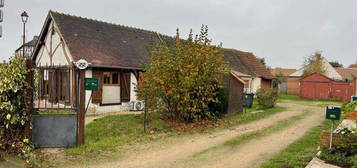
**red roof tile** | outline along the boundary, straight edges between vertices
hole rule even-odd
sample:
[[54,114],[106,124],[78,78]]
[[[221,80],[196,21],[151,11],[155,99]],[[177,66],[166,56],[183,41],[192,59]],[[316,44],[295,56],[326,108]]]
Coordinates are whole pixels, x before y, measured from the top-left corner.
[[296,71],[296,69],[281,68],[273,68],[275,69],[271,69],[271,73],[274,75],[276,75],[280,73],[284,75],[284,76],[288,76]]

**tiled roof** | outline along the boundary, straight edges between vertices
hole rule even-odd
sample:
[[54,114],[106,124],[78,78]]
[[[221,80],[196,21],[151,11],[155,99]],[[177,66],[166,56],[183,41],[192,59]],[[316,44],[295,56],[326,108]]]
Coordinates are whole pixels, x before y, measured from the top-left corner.
[[344,78],[342,79],[353,80],[355,78],[357,78],[357,68],[336,68],[337,72]]
[[233,70],[241,73],[245,75],[242,76],[250,75],[251,76],[255,76],[262,77],[266,79],[271,79],[275,78],[271,73],[266,66],[261,63],[252,53],[248,52],[241,51],[233,49],[222,49],[223,55],[224,53],[225,58],[230,64],[230,65]]
[[267,79],[273,79],[275,78],[267,67],[258,60],[257,57],[252,54],[253,53],[238,51],[241,52],[240,57],[240,58],[244,65],[248,65],[247,68],[253,73],[257,76]]
[[222,49],[222,52],[224,55],[225,60],[229,62],[230,66],[234,71],[238,72],[252,76],[255,76],[255,74],[249,70],[248,65],[245,65],[240,58],[240,52],[238,50],[230,49]]
[[274,75],[276,75],[280,73],[284,75],[284,76],[288,76],[296,71],[296,69],[281,68],[273,68],[275,69],[271,69],[271,73]]
[[[80,59],[85,59],[93,65],[91,66],[111,67],[142,68],[144,64],[148,62],[147,53],[148,49],[155,41],[162,40],[169,44],[173,42],[174,38],[151,31],[109,23],[99,21],[50,11],[50,17],[53,18],[56,24],[60,30],[61,34],[69,49],[74,61],[78,61]],[[232,69],[245,75],[257,76],[269,79],[275,78],[270,72],[252,53],[231,49],[222,49],[226,61],[228,61]]]
[[95,20],[73,16],[59,13],[51,11],[50,13],[58,26],[74,60],[85,59],[94,65],[103,66],[111,66],[133,68],[142,68],[143,64],[147,62],[147,54],[148,47],[152,46],[153,43],[161,39],[166,40],[170,40],[170,37],[154,32],[121,25],[112,24]]

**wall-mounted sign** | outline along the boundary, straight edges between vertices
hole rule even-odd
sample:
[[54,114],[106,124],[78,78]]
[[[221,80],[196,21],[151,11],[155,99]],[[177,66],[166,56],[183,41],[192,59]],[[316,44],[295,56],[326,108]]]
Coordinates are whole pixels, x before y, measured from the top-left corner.
[[78,68],[82,70],[86,69],[89,65],[89,64],[86,60],[82,59],[81,59],[76,62],[74,62],[75,66]]
[[98,90],[99,88],[99,79],[97,78],[85,78],[85,90]]
[[341,112],[341,107],[337,106],[333,106],[329,105],[331,106],[327,106],[326,111],[326,119],[331,120],[340,120]]

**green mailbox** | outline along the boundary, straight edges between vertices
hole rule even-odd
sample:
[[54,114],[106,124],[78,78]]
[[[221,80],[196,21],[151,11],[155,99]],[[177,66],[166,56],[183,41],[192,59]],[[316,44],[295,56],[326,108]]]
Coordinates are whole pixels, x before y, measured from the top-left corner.
[[341,107],[337,106],[333,106],[329,105],[331,106],[327,106],[326,111],[326,119],[331,120],[340,120],[341,112]]
[[99,88],[99,79],[97,78],[85,78],[85,90],[98,90]]

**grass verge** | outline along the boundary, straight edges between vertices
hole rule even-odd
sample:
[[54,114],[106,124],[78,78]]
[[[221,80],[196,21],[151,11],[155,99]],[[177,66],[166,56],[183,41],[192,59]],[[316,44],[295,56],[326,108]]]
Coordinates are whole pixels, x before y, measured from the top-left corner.
[[323,107],[329,105],[342,105],[343,102],[336,100],[308,100],[300,98],[298,95],[284,94],[280,94],[278,100],[278,102],[283,103],[292,103],[303,104],[307,103],[311,104],[312,103],[316,106]]
[[305,110],[303,113],[297,116],[291,117],[287,119],[277,122],[277,123],[270,126],[261,130],[246,134],[244,134],[236,138],[225,142],[224,145],[234,147],[249,141],[253,139],[257,139],[265,136],[270,135],[276,132],[278,132],[294,124],[298,121],[306,117],[310,112],[309,110]]
[[228,116],[222,119],[228,120],[229,122],[229,124],[224,125],[223,128],[227,128],[233,126],[235,126],[241,124],[245,124],[254,121],[262,119],[277,113],[287,110],[287,108],[285,107],[276,106],[276,107],[268,109],[262,110],[257,110],[253,105],[253,109],[256,109],[254,110],[250,109],[237,115]]
[[330,125],[329,122],[325,121],[324,123],[318,126],[312,128],[302,137],[290,145],[280,153],[279,154],[275,156],[267,162],[263,164],[262,164],[261,168],[270,168],[274,167],[278,168],[284,166],[290,166],[296,168],[304,168],[308,163],[315,155],[317,151],[316,150],[319,144],[319,140],[320,134],[322,130],[329,129]]

